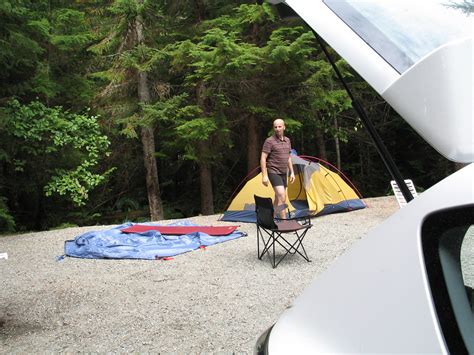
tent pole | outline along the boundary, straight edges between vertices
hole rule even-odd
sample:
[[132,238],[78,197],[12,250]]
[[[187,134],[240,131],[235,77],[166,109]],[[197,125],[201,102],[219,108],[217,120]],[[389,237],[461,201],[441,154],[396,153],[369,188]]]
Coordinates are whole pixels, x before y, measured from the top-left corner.
[[313,30],[312,31],[320,46],[337,75],[349,96],[350,97],[352,106],[368,131],[374,143],[376,148],[391,176],[395,180],[407,202],[413,200],[413,196],[403,178],[398,168],[394,162],[391,155],[379,135],[374,126],[368,117],[365,111],[358,101],[353,95],[350,89],[336,65],[333,59],[329,53],[321,37]]

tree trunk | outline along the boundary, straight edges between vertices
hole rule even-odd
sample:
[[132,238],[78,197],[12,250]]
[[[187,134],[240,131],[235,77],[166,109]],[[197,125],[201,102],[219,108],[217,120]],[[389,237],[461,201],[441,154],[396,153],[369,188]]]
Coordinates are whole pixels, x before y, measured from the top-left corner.
[[337,169],[341,170],[341,158],[340,145],[340,141],[337,134],[338,134],[338,130],[339,131],[337,118],[335,116],[334,121],[334,122],[336,134],[334,138],[335,142],[335,146],[337,161],[336,160],[337,168]]
[[[160,220],[164,218],[159,185],[157,164],[155,156],[155,143],[153,129],[150,127],[141,127],[141,141],[143,149],[144,159],[144,164],[146,171],[146,183],[151,221]],[[150,91],[148,85],[146,72],[138,72],[138,93],[139,103],[150,103]],[[141,15],[137,15],[135,22],[135,26],[137,38],[137,43],[139,44],[144,42],[144,37],[143,20]],[[142,4],[142,0],[138,2]]]
[[359,140],[358,145],[359,164],[360,168],[359,173],[359,180],[361,181],[365,181],[366,179],[365,175],[364,158],[364,154],[363,156],[364,149],[361,142]]
[[[205,141],[200,141],[197,143],[198,161],[200,173],[200,185],[201,207],[201,213],[204,215],[209,215],[214,213],[213,196],[212,171],[208,162],[208,158],[210,149],[210,137]],[[210,110],[209,107],[208,102],[206,102],[205,87],[204,83],[200,82],[196,87],[196,99],[198,104],[202,109],[205,115],[208,115]]]
[[44,220],[45,218],[45,213],[44,209],[42,189],[41,186],[37,186],[35,190],[36,198],[36,203],[34,204],[35,212],[35,229],[38,230],[44,230],[47,226]]
[[204,21],[205,17],[205,8],[204,4],[202,0],[195,0],[194,2],[196,10],[198,22],[200,22]]
[[327,161],[327,154],[325,142],[324,137],[321,131],[322,130],[317,129],[315,133],[315,138],[318,149],[319,157],[321,159]]
[[300,135],[298,144],[298,148],[299,148],[297,151],[294,145],[296,144],[292,143],[292,149],[295,149],[298,154],[305,155],[306,150],[306,146],[305,142],[304,133],[303,131],[300,131]]
[[260,151],[258,141],[259,141],[258,128],[257,120],[253,114],[250,114],[247,118],[247,170],[250,171],[259,165],[259,155]]
[[146,171],[146,182],[151,221],[152,220],[161,220],[164,218],[161,198],[159,184],[157,166],[155,155],[155,144],[153,130],[149,127],[143,127],[141,130],[141,140],[143,148],[144,158],[144,163]]
[[[199,162],[200,180],[200,184],[201,206],[201,213],[204,215],[209,215],[214,214],[213,194],[212,183],[212,173],[209,164],[203,162]],[[203,151],[207,150],[206,143],[207,145],[207,141],[205,142],[199,142],[199,150]]]

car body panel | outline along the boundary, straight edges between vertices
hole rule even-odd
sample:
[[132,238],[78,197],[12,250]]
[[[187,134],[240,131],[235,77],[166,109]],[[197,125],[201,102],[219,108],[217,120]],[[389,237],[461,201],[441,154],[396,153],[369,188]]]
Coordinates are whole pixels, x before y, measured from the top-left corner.
[[[471,164],[426,191],[373,230],[333,264],[326,272],[316,278],[294,302],[292,307],[285,311],[271,331],[268,346],[269,354],[310,353],[385,353],[448,353],[438,322],[427,279],[421,243],[420,227],[426,216],[433,212],[457,206],[474,204],[474,164]],[[466,186],[471,188],[466,192]]]
[[441,153],[450,160],[467,163],[473,161],[474,143],[474,130],[473,107],[474,103],[473,86],[473,38],[466,38],[448,44],[438,49],[412,67],[381,94],[400,115],[407,118],[407,122],[428,142]]

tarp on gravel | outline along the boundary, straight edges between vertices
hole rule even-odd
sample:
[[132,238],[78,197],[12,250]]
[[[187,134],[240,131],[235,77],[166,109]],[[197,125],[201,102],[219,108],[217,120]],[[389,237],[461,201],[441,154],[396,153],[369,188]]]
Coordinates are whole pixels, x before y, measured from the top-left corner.
[[[120,230],[135,225],[129,222],[118,226],[108,230],[88,232],[78,236],[73,240],[67,240],[64,247],[66,256],[92,259],[101,258],[124,259],[155,259],[173,256],[194,250],[204,246],[205,247],[241,237],[247,234],[237,230],[228,235],[222,236],[211,236],[205,233],[197,232],[185,235],[164,235],[157,231],[152,230],[140,233],[124,233]],[[169,224],[169,226],[195,226],[197,225],[186,220]],[[148,225],[160,225],[158,224],[148,223]]]

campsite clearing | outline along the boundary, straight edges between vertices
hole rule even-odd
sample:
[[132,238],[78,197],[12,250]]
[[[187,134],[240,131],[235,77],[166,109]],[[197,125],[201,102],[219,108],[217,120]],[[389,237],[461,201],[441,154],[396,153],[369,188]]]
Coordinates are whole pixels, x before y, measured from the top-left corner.
[[[0,353],[77,352],[132,352],[197,353],[223,352],[251,353],[257,337],[278,318],[281,313],[311,281],[372,228],[399,209],[394,196],[365,199],[368,208],[347,213],[327,215],[313,219],[314,226],[305,238],[305,246],[312,262],[308,263],[300,258],[287,258],[274,270],[267,260],[258,260],[256,256],[256,229],[254,224],[242,223],[238,229],[247,232],[248,236],[177,256],[170,260],[117,260],[66,258],[58,261],[57,257],[63,254],[64,242],[88,231],[108,229],[112,226],[94,226],[6,236],[0,236],[0,252],[8,252],[9,260],[0,260]],[[235,223],[217,222],[219,215],[190,218],[193,222],[203,225],[230,225]]]

